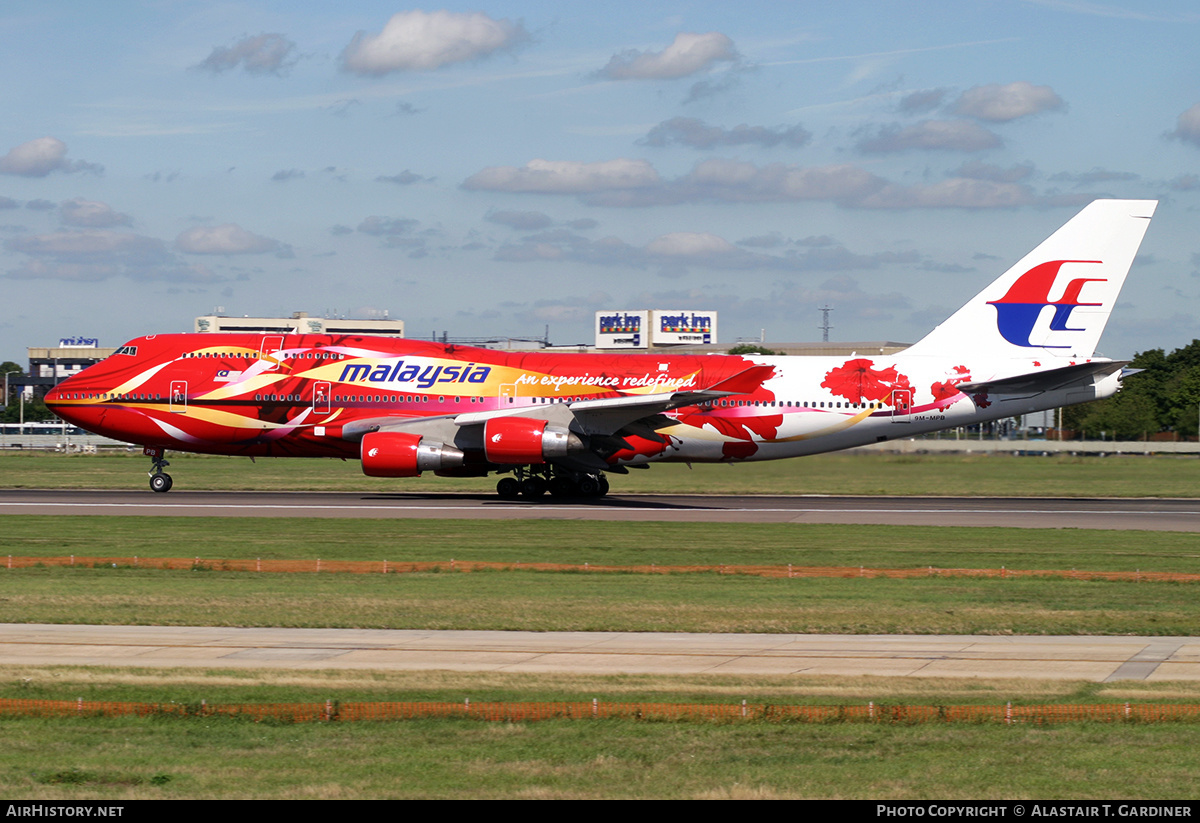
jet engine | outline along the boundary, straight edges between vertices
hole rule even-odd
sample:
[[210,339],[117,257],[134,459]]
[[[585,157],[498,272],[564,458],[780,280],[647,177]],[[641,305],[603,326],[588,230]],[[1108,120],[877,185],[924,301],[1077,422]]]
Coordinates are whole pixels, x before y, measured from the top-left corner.
[[516,416],[488,418],[484,426],[484,447],[487,461],[498,464],[541,464],[552,458],[566,457],[568,453],[582,451],[585,447],[583,441],[575,434],[564,429],[549,427],[547,421]]
[[427,441],[417,434],[402,432],[370,432],[363,437],[361,443],[361,465],[365,475],[375,477],[417,477],[424,471],[438,471],[457,468],[463,465],[465,455],[460,450],[439,441]]

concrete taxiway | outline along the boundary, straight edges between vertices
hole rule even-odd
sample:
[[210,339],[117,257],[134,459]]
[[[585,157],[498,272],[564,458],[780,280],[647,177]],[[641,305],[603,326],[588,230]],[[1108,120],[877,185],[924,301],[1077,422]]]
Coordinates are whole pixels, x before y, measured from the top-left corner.
[[0,514],[274,517],[513,519],[546,519],[639,522],[822,523],[1154,530],[1200,532],[1200,499],[1136,499],[770,496],[673,495],[618,495],[592,501],[504,501],[493,495],[451,494],[385,494],[354,492],[216,492],[181,490],[159,495],[148,491],[0,490]]
[[527,673],[797,675],[867,675],[895,677],[1076,679],[1100,682],[1119,680],[1200,680],[1200,637],[1110,637],[846,635],[380,630],[105,626],[0,624],[0,664],[161,667],[496,671]]

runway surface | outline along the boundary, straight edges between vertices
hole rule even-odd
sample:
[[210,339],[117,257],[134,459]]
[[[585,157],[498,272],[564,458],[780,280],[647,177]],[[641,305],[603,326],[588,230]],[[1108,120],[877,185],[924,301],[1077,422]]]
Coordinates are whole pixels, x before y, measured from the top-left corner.
[[968,498],[668,495],[618,495],[592,501],[503,501],[494,495],[450,494],[385,494],[354,492],[214,492],[179,490],[164,494],[142,491],[0,490],[0,514],[276,517],[511,519],[759,523],[822,523],[1154,530],[1200,532],[1200,499]]
[[37,625],[0,624],[0,664],[171,667],[494,671],[533,673],[795,675],[868,675],[898,677],[949,677],[1159,681],[1164,680],[1200,680],[1200,637],[1049,637],[917,636],[448,631]]

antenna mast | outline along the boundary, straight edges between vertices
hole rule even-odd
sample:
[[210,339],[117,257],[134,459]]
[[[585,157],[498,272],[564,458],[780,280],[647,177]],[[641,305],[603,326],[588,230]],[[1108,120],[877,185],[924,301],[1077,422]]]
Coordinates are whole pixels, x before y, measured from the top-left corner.
[[820,308],[822,315],[822,323],[819,327],[822,331],[822,342],[829,343],[829,332],[832,327],[829,321],[833,308],[827,305]]

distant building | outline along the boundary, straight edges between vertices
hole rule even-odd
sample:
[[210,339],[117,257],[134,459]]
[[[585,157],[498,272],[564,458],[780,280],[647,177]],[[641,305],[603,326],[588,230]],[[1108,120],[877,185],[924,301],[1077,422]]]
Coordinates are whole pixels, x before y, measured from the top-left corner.
[[57,347],[28,347],[28,376],[9,375],[9,387],[22,386],[26,397],[43,396],[47,390],[68,377],[106,358],[114,352],[115,348],[100,347],[97,338],[61,338]]
[[232,317],[221,315],[200,316],[195,319],[194,331],[200,333],[260,333],[283,334],[365,334],[404,338],[404,322],[400,320],[384,319],[338,319],[311,317],[305,312],[296,312],[289,318],[255,317]]

